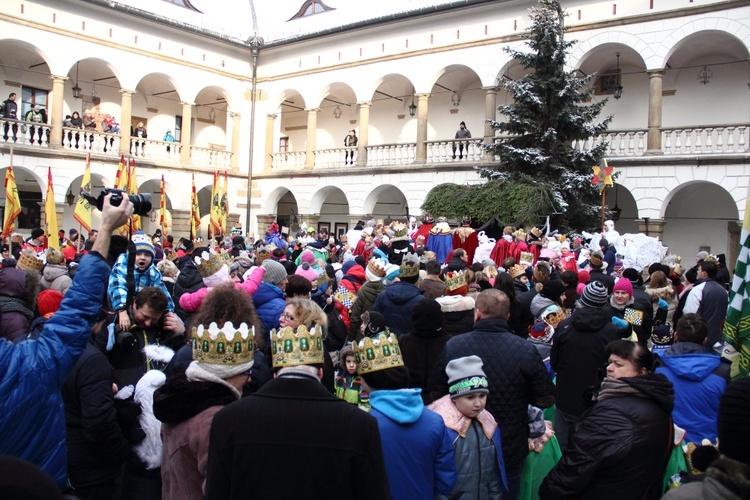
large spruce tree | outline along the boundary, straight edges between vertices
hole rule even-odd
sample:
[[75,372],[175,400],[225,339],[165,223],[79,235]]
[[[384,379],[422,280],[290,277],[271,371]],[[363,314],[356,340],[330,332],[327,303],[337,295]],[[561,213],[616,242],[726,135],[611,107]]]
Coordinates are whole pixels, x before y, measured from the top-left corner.
[[527,223],[535,217],[539,221],[549,214],[559,214],[553,218],[556,227],[564,231],[596,227],[600,206],[599,192],[591,183],[593,166],[599,164],[608,144],[601,143],[588,150],[573,149],[574,142],[597,136],[605,132],[612,116],[597,123],[597,119],[606,101],[589,103],[593,91],[587,87],[592,76],[578,78],[576,72],[565,70],[566,57],[573,42],[564,40],[564,14],[558,0],[539,0],[538,6],[529,10],[533,24],[527,38],[528,51],[506,49],[528,72],[519,80],[503,79],[502,84],[514,100],[512,104],[498,107],[505,120],[490,122],[493,129],[508,137],[485,146],[500,162],[490,167],[478,168],[483,178],[527,187],[529,192],[538,194],[514,209],[519,213],[518,222]]

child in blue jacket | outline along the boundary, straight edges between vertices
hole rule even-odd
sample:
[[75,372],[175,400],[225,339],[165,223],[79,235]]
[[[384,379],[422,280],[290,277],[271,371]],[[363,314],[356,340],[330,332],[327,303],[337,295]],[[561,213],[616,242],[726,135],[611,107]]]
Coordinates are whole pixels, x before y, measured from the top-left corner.
[[482,368],[482,360],[477,356],[473,355],[452,360],[447,364],[446,371],[449,383],[449,394],[431,404],[427,407],[442,417],[452,441],[457,466],[458,482],[451,493],[443,498],[480,499],[500,500],[507,489],[499,428],[494,418],[485,408],[488,392],[488,382]]

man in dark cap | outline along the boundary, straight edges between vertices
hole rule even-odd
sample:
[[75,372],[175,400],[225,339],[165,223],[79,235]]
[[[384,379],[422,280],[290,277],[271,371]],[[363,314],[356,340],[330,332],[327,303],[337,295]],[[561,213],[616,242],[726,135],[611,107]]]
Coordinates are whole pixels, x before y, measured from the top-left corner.
[[30,238],[24,244],[21,249],[23,251],[30,248],[37,254],[44,252],[45,248],[45,244],[44,229],[39,228],[32,229]]
[[596,384],[598,371],[608,359],[605,348],[608,343],[621,337],[620,329],[611,322],[612,312],[607,307],[609,303],[607,290],[600,281],[592,281],[585,288],[571,316],[560,323],[555,332],[550,358],[551,367],[557,372],[557,382],[555,388],[556,407],[555,418],[555,430],[561,449],[565,449],[572,426],[586,409],[582,395],[587,388]]

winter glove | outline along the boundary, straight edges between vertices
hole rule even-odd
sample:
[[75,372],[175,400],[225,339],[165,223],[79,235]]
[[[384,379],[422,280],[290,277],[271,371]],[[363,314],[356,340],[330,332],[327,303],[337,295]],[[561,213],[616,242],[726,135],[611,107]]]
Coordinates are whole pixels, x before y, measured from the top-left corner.
[[668,310],[668,302],[663,299],[664,298],[659,298],[658,301],[658,308],[661,310]]
[[616,326],[621,329],[626,329],[629,325],[629,323],[623,319],[615,316],[611,317],[611,322]]

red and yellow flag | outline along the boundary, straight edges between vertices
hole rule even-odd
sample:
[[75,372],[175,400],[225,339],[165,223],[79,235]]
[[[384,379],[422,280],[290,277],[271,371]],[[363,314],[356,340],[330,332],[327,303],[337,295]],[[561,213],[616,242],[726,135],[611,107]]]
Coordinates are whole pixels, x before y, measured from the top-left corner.
[[[126,168],[126,162],[124,156],[122,154],[119,162],[114,185],[114,189],[121,189],[125,190],[127,185],[128,168]],[[128,163],[129,166],[129,160]]]
[[60,250],[58,232],[58,226],[56,209],[54,195],[53,182],[51,172],[51,167],[48,167],[48,183],[45,204],[45,232],[48,242],[48,246]]
[[222,217],[222,211],[220,179],[218,171],[214,173],[214,174],[211,198],[210,213],[210,224],[212,237],[223,233],[221,225]]
[[3,224],[2,240],[4,240],[9,237],[15,228],[15,222],[22,210],[18,195],[18,191],[11,165],[6,169],[5,181],[6,197]]
[[164,237],[168,236],[168,227],[167,214],[166,203],[165,186],[165,182],[164,175],[162,175],[160,185],[160,225]]
[[88,155],[84,174],[81,183],[81,188],[74,212],[74,218],[87,233],[91,233],[91,214],[92,210],[89,201],[80,195],[84,193],[91,195],[90,155]]
[[195,239],[198,235],[198,233],[200,226],[200,214],[198,198],[195,184],[194,173],[192,176],[192,187],[191,210],[191,224],[190,235],[191,239]]

